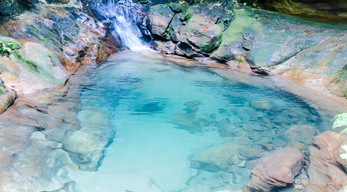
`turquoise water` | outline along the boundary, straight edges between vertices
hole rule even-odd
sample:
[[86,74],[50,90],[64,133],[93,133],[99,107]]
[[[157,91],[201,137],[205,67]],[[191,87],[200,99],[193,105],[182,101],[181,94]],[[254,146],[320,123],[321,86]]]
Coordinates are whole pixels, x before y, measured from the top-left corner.
[[[109,61],[102,64],[92,76],[93,83],[85,88],[82,95],[82,108],[78,116],[81,123],[81,132],[95,135],[99,137],[86,137],[89,142],[101,142],[100,147],[91,155],[92,162],[97,166],[93,170],[81,167],[79,171],[70,169],[69,176],[76,181],[76,191],[131,192],[215,191],[225,189],[240,189],[247,180],[251,169],[257,159],[275,149],[292,145],[299,146],[308,146],[312,141],[312,137],[320,131],[325,123],[317,111],[295,96],[276,88],[256,87],[223,78],[203,68],[185,68],[169,62],[131,53],[124,53],[112,57]],[[311,127],[310,131],[302,131],[294,125]]]

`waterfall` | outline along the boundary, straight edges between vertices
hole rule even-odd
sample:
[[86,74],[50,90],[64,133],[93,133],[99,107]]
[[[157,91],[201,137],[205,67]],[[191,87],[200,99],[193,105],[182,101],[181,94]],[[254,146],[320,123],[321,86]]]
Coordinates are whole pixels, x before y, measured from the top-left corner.
[[[107,20],[105,21],[110,23],[112,32],[115,37],[119,36],[121,43],[133,51],[153,51],[148,47],[147,47],[141,39],[142,34],[137,24],[139,20],[139,16],[137,12],[139,10],[135,7],[138,6],[130,0],[109,0],[103,4],[96,7],[97,12]],[[144,20],[142,25],[145,25]]]

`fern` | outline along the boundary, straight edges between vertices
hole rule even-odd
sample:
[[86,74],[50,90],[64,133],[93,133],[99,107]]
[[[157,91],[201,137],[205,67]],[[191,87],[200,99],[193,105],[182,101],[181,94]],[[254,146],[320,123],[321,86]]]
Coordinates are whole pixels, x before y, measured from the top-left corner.
[[332,129],[341,128],[345,128],[339,133],[342,134],[346,134],[347,132],[347,113],[344,113],[337,115],[332,119],[333,123]]

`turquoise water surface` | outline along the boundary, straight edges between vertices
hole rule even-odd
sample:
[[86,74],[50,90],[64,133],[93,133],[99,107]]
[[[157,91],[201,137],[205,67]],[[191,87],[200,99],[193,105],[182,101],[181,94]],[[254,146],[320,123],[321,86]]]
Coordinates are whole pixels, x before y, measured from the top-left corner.
[[[93,75],[93,83],[85,88],[82,95],[82,109],[78,116],[82,127],[81,131],[90,132],[89,127],[93,127],[93,133],[109,139],[106,148],[95,160],[97,164],[97,169],[90,171],[82,171],[70,170],[70,177],[76,181],[76,191],[131,192],[215,191],[226,189],[240,189],[249,177],[250,170],[258,158],[278,148],[293,145],[297,147],[304,146],[302,150],[312,142],[312,137],[323,129],[324,119],[319,113],[297,97],[280,89],[253,86],[223,78],[203,68],[187,68],[162,60],[155,59],[134,53],[122,53],[113,57],[99,67]],[[299,135],[306,134],[304,139],[293,136],[298,129],[288,132],[295,125],[313,127],[311,132],[299,132]]]

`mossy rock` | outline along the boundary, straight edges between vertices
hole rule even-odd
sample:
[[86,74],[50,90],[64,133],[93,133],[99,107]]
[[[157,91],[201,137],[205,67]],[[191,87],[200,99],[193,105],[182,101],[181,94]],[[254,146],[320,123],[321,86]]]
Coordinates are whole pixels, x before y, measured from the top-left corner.
[[15,58],[11,60],[3,56],[0,60],[0,65],[2,73],[0,75],[4,82],[7,87],[13,87],[17,93],[22,94],[33,93],[63,85],[67,79],[67,73],[65,69],[60,62],[57,56],[44,46],[40,44],[31,42],[23,43],[23,47],[13,52],[14,57]]
[[148,25],[150,30],[152,34],[166,39],[170,39],[169,35],[168,37],[170,23],[175,14],[168,5],[164,5],[160,4],[151,7],[148,16]]
[[15,50],[21,48],[21,43],[20,43],[16,40],[12,38],[8,37],[0,37],[0,43],[3,43],[8,47],[13,50]]

